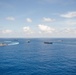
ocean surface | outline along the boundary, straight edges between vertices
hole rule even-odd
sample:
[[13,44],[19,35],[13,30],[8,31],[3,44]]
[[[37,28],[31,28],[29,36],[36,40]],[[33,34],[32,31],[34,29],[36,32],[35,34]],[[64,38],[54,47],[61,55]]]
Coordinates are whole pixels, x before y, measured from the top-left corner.
[[[19,39],[11,38],[12,39],[7,38],[5,39],[0,39],[0,43],[5,43],[8,45],[4,46],[0,46],[0,75],[76,75],[76,39],[74,38],[50,38],[52,39],[48,38],[36,38],[28,39],[30,38],[24,39],[19,38],[21,39],[17,38]],[[51,44],[46,44],[43,42],[54,42]]]

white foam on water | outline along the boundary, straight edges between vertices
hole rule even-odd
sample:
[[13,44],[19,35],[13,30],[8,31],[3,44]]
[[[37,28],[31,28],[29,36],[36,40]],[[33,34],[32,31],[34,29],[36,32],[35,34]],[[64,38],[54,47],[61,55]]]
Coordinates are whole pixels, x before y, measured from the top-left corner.
[[20,43],[18,42],[12,42],[7,45],[18,45]]

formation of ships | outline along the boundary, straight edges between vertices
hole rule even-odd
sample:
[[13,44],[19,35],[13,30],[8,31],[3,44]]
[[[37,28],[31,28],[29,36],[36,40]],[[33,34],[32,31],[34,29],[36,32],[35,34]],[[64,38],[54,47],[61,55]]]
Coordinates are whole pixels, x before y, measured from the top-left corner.
[[[4,43],[0,43],[0,46],[7,46],[9,44]],[[53,42],[44,42],[44,44],[53,44]],[[28,40],[27,43],[30,43],[30,40]]]
[[[42,43],[46,44],[53,44],[55,42],[46,41]],[[3,42],[1,44],[0,42],[0,46],[7,46],[8,44]],[[32,41],[28,40],[25,42],[29,43]],[[64,40],[59,40],[59,42],[63,41]],[[14,40],[17,41],[19,40]]]

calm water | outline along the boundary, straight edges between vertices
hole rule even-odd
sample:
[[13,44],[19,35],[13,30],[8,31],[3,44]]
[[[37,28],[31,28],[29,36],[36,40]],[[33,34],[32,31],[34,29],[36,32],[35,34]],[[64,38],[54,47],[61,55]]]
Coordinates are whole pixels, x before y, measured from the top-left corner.
[[[66,39],[60,38],[62,39],[15,39],[17,40],[13,39],[0,39],[0,42],[3,42],[8,44],[8,46],[4,46],[0,47],[0,75],[76,75],[76,39]],[[44,41],[51,41],[54,43],[52,44],[44,44]],[[30,40],[30,43],[27,43],[28,40]]]

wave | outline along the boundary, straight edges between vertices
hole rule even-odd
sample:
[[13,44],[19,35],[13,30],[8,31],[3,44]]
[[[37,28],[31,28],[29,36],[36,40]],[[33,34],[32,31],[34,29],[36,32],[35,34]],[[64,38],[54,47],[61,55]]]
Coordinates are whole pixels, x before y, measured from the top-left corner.
[[18,45],[20,43],[18,42],[12,42],[7,45]]

